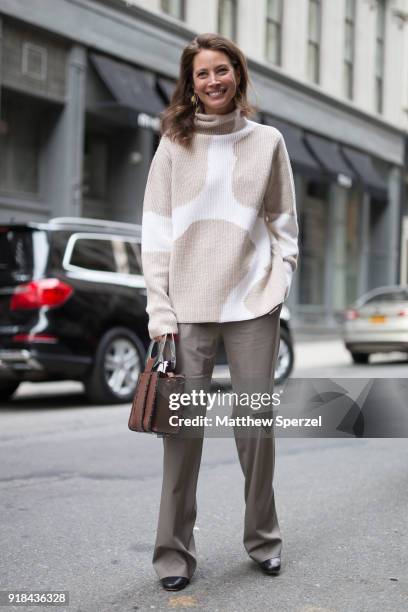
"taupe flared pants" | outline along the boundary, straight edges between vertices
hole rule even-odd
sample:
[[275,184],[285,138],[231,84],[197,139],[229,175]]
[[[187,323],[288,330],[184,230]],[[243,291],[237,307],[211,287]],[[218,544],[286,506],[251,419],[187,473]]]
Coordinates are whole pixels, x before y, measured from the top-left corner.
[[[176,372],[186,374],[186,393],[193,389],[209,391],[220,334],[223,339],[230,371],[233,391],[244,393],[256,391],[272,394],[275,365],[279,346],[279,325],[281,305],[274,312],[250,320],[220,323],[178,323],[179,338],[176,344]],[[203,444],[203,428],[195,428],[193,434],[184,427],[178,435],[164,437],[163,480],[157,534],[153,557],[153,566],[159,578],[171,576],[183,576],[191,578],[196,568],[196,552],[193,531],[197,510],[196,491]],[[251,427],[244,432],[242,428],[234,427],[234,435],[240,463],[245,479],[244,497],[246,505],[243,543],[248,554],[254,560],[260,562],[272,557],[280,556],[282,543],[275,507],[273,484],[275,449],[273,428]],[[205,414],[205,406],[193,413],[187,415]],[[240,414],[235,406],[231,416]],[[252,416],[263,416],[259,413]]]

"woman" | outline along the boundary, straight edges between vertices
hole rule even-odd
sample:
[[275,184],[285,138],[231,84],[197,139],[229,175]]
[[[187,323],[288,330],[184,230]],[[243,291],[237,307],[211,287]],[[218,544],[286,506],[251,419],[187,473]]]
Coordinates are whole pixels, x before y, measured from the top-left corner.
[[[184,48],[181,58],[179,79],[170,105],[162,116],[162,138],[152,161],[144,199],[142,229],[142,262],[147,288],[147,305],[150,338],[158,340],[168,333],[178,333],[176,373],[184,373],[190,389],[209,389],[219,338],[224,340],[234,390],[272,391],[274,369],[279,343],[279,318],[283,301],[287,298],[298,255],[297,238],[298,234],[293,176],[282,134],[275,128],[248,120],[253,111],[247,100],[248,73],[245,57],[233,42],[216,34],[201,34]],[[203,429],[199,427],[192,434],[185,428],[176,436],[164,437],[164,472],[157,534],[152,564],[166,590],[180,590],[187,585],[197,566],[193,531],[196,515],[196,490],[203,440]],[[234,427],[235,442],[245,479],[245,512],[244,545],[249,556],[269,575],[280,571],[281,539],[274,501],[273,481],[274,461],[274,438],[272,428],[248,427],[244,436],[240,427]],[[194,414],[205,414],[205,406],[201,406]]]

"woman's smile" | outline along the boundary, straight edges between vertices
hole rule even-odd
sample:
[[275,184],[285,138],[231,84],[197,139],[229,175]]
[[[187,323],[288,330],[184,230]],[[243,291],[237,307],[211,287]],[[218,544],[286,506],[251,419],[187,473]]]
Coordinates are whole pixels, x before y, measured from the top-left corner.
[[208,92],[208,95],[213,98],[220,97],[222,97],[226,90],[224,89],[219,89],[221,90],[211,91],[213,92]]

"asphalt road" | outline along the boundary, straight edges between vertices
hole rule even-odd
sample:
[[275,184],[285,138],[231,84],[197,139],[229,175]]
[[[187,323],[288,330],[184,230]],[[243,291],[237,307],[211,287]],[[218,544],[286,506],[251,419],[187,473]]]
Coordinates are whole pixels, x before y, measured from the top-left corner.
[[[182,593],[167,593],[161,588],[151,564],[161,486],[162,441],[156,437],[130,432],[127,428],[129,406],[86,407],[79,386],[67,383],[62,385],[22,386],[15,401],[3,407],[0,414],[0,487],[1,529],[0,590],[67,590],[70,594],[70,610],[90,612],[123,612],[151,610],[194,609],[225,612],[272,609],[277,611],[324,612],[406,611],[408,607],[408,544],[407,540],[408,474],[408,445],[406,439],[277,439],[275,490],[278,514],[283,537],[282,571],[279,577],[264,576],[247,556],[242,543],[243,511],[243,480],[232,439],[206,438],[198,489],[198,515],[195,533],[199,564],[191,584]],[[333,368],[332,376],[342,376],[343,365],[327,350],[311,350],[303,346],[297,368],[320,377],[323,366]],[[381,369],[393,377],[407,365],[381,362]],[[320,363],[311,363],[311,355],[320,354]],[[25,607],[38,612],[41,607]]]

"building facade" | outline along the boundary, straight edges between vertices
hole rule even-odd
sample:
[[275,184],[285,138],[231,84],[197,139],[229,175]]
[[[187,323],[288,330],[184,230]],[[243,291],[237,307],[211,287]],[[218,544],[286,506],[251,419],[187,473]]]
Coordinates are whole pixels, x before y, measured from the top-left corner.
[[300,229],[300,260],[288,303],[296,320],[333,324],[345,306],[371,287],[407,281],[408,224],[406,216],[408,97],[408,0],[255,0],[210,0],[204,3],[197,0],[35,0],[0,0],[0,224],[11,220],[40,221],[56,216],[82,216],[136,222],[141,222],[143,194],[150,163],[159,139],[159,115],[169,101],[177,75],[181,49],[197,32],[218,31],[234,39],[247,55],[251,79],[250,100],[259,110],[253,119],[277,127],[284,135],[294,171]]

